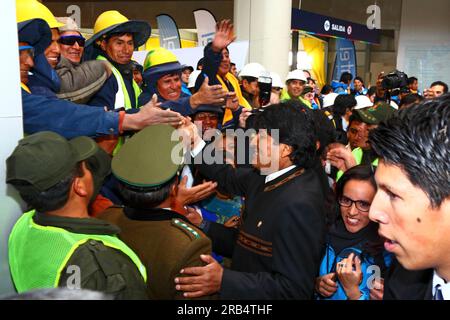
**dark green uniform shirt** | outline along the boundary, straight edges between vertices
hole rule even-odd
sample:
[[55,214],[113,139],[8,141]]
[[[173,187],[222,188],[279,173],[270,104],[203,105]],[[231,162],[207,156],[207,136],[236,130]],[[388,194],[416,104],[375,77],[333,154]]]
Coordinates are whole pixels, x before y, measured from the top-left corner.
[[[150,299],[162,299],[166,300],[183,299],[182,292],[176,291],[174,279],[181,276],[180,270],[187,267],[194,267],[206,265],[199,257],[203,254],[211,254],[211,241],[198,229],[194,226],[183,216],[169,210],[157,209],[138,210],[130,208],[120,208],[116,207],[108,209],[98,217],[119,226],[121,230],[119,236],[139,257],[147,269],[148,275],[148,292]],[[201,299],[213,299],[217,297],[209,296]]]
[[[105,246],[100,241],[90,240],[75,250],[61,274],[59,285],[61,287],[66,287],[73,284],[73,271],[66,269],[70,266],[79,266],[81,279],[80,284],[81,289],[88,289],[101,292],[112,295],[116,299],[148,299],[145,282],[136,266],[130,258],[121,251]],[[33,218],[34,222],[42,226],[49,226],[61,228],[73,233],[99,235],[105,235],[114,236],[120,232],[119,228],[101,220],[90,218],[71,218],[55,216],[37,212]]]

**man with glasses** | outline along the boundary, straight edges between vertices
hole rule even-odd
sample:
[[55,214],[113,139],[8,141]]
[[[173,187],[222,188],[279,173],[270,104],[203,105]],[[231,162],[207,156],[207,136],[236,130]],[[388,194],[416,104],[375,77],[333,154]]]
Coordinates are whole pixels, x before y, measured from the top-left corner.
[[61,85],[59,93],[57,97],[62,99],[66,99],[76,103],[87,103],[102,87],[111,74],[111,69],[108,63],[101,61],[88,61],[80,63],[84,52],[85,40],[80,31],[80,29],[74,20],[69,17],[56,17],[57,21],[65,25],[59,28],[59,37],[58,42],[61,55],[58,63],[55,69],[61,81]]

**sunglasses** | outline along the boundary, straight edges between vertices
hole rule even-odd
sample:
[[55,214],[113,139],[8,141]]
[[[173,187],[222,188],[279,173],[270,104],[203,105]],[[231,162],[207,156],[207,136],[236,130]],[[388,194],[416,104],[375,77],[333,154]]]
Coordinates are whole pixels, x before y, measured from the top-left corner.
[[80,36],[61,36],[58,41],[58,43],[65,45],[72,46],[77,42],[80,47],[84,47],[85,45],[86,40],[84,37]]
[[27,52],[32,58],[34,58],[35,52],[35,51],[34,47],[27,45],[25,46],[19,46],[19,53],[23,52]]

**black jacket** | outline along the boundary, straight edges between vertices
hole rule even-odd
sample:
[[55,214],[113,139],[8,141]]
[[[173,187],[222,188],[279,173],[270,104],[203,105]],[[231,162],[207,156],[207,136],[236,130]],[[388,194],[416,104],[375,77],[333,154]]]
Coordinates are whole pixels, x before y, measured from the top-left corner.
[[432,289],[433,275],[434,273],[432,269],[416,271],[412,271],[406,270],[395,258],[391,266],[388,270],[384,284],[384,293],[383,300],[432,300]]
[[[233,169],[230,165],[196,165],[202,174],[219,183],[219,188],[227,193],[245,197],[245,210],[243,214],[243,223],[240,229],[227,228],[217,224],[211,224],[207,232],[213,242],[213,251],[219,254],[232,257],[232,268],[224,270],[220,295],[222,299],[311,299],[313,294],[314,280],[319,268],[324,235],[324,199],[319,180],[313,170],[294,169],[265,185],[265,176],[250,168]],[[196,163],[200,163],[200,159],[196,158]]]

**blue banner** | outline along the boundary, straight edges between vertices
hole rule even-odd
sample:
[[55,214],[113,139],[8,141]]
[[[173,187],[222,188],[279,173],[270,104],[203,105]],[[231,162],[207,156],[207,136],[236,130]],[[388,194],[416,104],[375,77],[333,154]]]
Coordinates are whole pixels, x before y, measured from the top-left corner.
[[342,39],[336,39],[336,57],[334,67],[332,80],[339,81],[342,73],[345,72],[350,72],[355,78],[357,70],[356,57],[355,47],[353,41]]
[[365,25],[360,24],[331,17],[305,11],[293,8],[292,11],[291,30],[301,30],[313,34],[329,37],[340,38],[377,44],[380,44],[380,32],[376,29],[371,30]]
[[159,32],[160,46],[170,50],[177,49],[181,49],[181,44],[179,32],[176,24],[174,20],[170,16],[165,14],[157,15],[157,21]]

